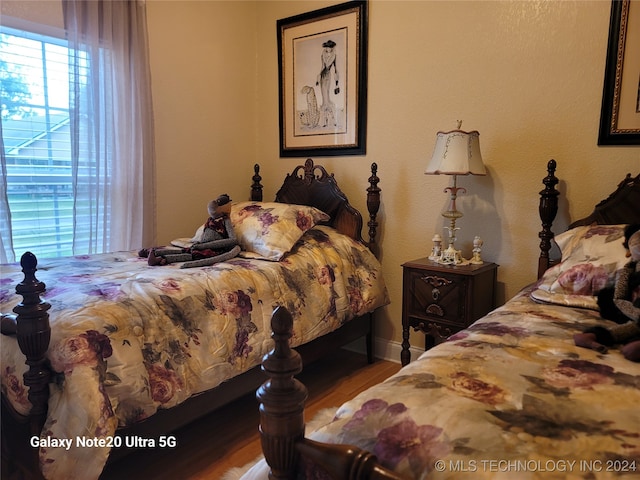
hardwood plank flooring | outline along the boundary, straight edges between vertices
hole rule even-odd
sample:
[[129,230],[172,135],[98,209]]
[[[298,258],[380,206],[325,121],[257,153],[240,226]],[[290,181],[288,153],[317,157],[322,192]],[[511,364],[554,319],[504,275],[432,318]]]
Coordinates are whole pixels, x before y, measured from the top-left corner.
[[[230,468],[242,466],[254,460],[261,452],[257,429],[259,418],[255,396],[250,394],[206,417],[175,432],[177,446],[173,449],[142,449],[107,467],[100,480],[119,480],[123,478],[147,478],[173,480],[177,478],[193,480],[218,480]],[[351,351],[340,349],[332,356],[305,367],[299,378],[307,387],[309,392],[305,413],[306,419],[310,420],[321,409],[338,406],[370,386],[387,378],[398,371],[401,367],[397,363],[381,360],[369,365],[365,356]]]

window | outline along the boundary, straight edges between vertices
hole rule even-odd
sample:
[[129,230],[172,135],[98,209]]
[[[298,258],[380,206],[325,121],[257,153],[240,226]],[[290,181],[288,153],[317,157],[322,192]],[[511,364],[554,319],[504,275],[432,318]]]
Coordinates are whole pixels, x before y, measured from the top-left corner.
[[0,93],[2,136],[0,191],[0,260],[11,261],[28,249],[41,258],[135,249],[155,243],[154,133],[145,7],[143,2],[113,2],[108,10],[101,8],[102,2],[69,2],[63,12],[66,31],[62,32],[44,25],[3,17],[4,24],[0,26]]
[[[0,26],[0,62],[2,131],[7,171],[7,193],[11,218],[13,244],[16,252],[30,250],[40,258],[72,255],[74,238],[74,210],[83,207],[74,203],[74,190],[70,132],[68,50],[65,40]],[[83,230],[75,226],[76,243],[83,241]],[[78,171],[80,178],[84,172]]]

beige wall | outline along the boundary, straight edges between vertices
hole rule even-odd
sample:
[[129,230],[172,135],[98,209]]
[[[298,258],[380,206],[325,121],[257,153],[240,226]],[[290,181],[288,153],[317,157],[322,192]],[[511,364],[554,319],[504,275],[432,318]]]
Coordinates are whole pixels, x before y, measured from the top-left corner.
[[[378,163],[383,202],[380,213],[382,260],[392,302],[379,317],[378,336],[400,341],[401,297],[401,263],[429,254],[432,234],[442,232],[448,178],[422,175],[438,130],[454,129],[456,119],[464,120],[463,128],[479,130],[488,176],[459,178],[468,193],[459,197],[458,206],[465,214],[460,223],[459,243],[468,257],[474,234],[485,239],[484,258],[499,264],[500,302],[535,279],[540,227],[537,212],[538,195],[548,159],[557,159],[560,189],[572,202],[561,202],[559,228],[590,212],[595,201],[607,196],[627,172],[640,172],[640,147],[600,147],[596,146],[610,6],[608,1],[374,1],[370,2],[369,40],[368,143],[367,156],[316,158],[336,174],[342,188],[357,208],[366,213],[365,194],[370,162]],[[189,234],[202,219],[206,201],[223,190],[241,200],[248,196],[253,163],[261,162],[267,200],[272,198],[284,175],[304,159],[280,159],[278,151],[278,112],[276,20],[339,2],[295,1],[183,1],[147,0],[158,158],[158,229],[160,242]]]
[[29,21],[54,27],[63,28],[62,4],[60,0],[35,0],[31,1],[19,0],[3,0],[0,4],[0,19],[3,25],[7,24],[5,21],[6,16]]
[[[368,145],[366,157],[331,158],[327,162],[356,206],[365,210],[364,195],[369,163],[378,163],[382,192],[382,262],[392,301],[383,316],[377,335],[401,341],[402,262],[428,255],[433,234],[443,232],[442,212],[448,204],[443,189],[451,181],[445,177],[423,175],[438,130],[454,129],[456,119],[464,120],[463,128],[480,130],[483,156],[488,170],[487,177],[461,177],[458,183],[469,191],[458,199],[458,208],[466,214],[460,221],[459,243],[469,257],[474,234],[484,238],[484,259],[499,263],[500,301],[510,297],[536,277],[540,223],[537,214],[538,195],[549,158],[558,160],[559,189],[571,199],[571,209],[563,200],[559,217],[560,226],[590,213],[595,201],[609,194],[627,172],[640,173],[640,147],[600,147],[596,146],[608,28],[610,3],[605,1],[374,1],[370,2],[369,34]],[[258,69],[260,73],[258,123],[257,141],[262,163],[270,163],[280,174],[293,167],[295,160],[278,159],[276,40],[275,20],[330,4],[326,2],[274,2],[259,2]]]
[[254,2],[149,0],[147,8],[156,136],[158,241],[163,244],[177,237],[191,236],[207,216],[206,203],[220,194],[227,193],[236,201],[248,199],[255,160],[256,104],[257,79],[255,46],[258,41],[255,26],[257,13]]

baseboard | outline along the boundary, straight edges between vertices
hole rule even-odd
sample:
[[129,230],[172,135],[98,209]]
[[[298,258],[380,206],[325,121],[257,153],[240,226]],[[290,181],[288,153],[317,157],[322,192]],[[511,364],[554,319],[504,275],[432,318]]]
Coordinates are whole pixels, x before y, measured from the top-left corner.
[[[396,363],[400,363],[400,355],[402,350],[402,346],[400,342],[391,341],[386,339],[375,337],[374,342],[374,353],[376,358]],[[348,350],[364,354],[366,354],[366,345],[364,339],[359,339],[342,347]],[[424,350],[416,347],[410,347],[411,358],[415,359],[424,352]]]

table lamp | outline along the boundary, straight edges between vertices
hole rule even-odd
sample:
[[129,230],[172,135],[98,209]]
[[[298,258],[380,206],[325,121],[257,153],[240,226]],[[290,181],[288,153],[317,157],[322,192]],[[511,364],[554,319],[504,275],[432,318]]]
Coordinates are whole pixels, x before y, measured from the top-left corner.
[[462,217],[463,213],[457,210],[455,201],[459,190],[466,194],[466,189],[457,186],[457,175],[486,175],[486,170],[481,156],[478,131],[472,131],[468,132],[461,130],[462,121],[458,121],[458,129],[446,132],[441,131],[437,132],[437,137],[432,157],[426,169],[424,174],[440,174],[453,176],[452,186],[445,188],[444,192],[450,191],[450,202],[448,210],[442,213],[443,217],[449,219],[449,226],[445,226],[449,233],[448,246],[442,253],[438,263],[455,265],[467,263],[462,257],[461,252],[455,248],[456,232],[460,228],[456,227],[456,220]]

